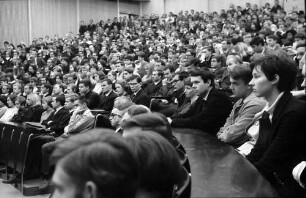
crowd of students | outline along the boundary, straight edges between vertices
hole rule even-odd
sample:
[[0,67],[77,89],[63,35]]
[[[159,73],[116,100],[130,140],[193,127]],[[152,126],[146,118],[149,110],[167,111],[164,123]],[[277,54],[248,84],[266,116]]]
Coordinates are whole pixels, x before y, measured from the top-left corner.
[[[49,133],[33,138],[30,146],[34,153],[39,150],[29,161],[41,164],[39,172],[47,178],[50,172],[49,165],[49,157],[53,152],[60,164],[55,172],[54,183],[61,182],[58,177],[64,172],[84,186],[83,190],[89,193],[104,193],[104,189],[117,189],[132,191],[137,185],[136,167],[126,153],[134,151],[141,165],[149,163],[147,153],[153,152],[158,137],[151,135],[138,133],[140,129],[152,131],[160,130],[146,115],[156,116],[153,112],[160,112],[161,128],[179,127],[199,129],[234,147],[237,151],[248,159],[282,196],[305,195],[305,134],[305,63],[305,16],[303,11],[286,13],[277,0],[274,6],[267,4],[260,8],[247,2],[245,7],[230,5],[230,9],[209,13],[195,11],[164,14],[160,17],[154,15],[136,18],[116,18],[94,24],[91,19],[87,26],[82,20],[78,35],[69,32],[65,37],[57,36],[34,39],[31,45],[20,44],[16,46],[6,41],[1,49],[0,66],[1,93],[0,100],[0,121],[23,122],[40,122]],[[88,130],[93,127],[95,118],[91,111],[96,109],[103,110],[104,114],[109,113],[106,119],[105,126],[111,125],[116,134],[127,136],[127,142],[123,143],[119,137],[105,133],[101,139],[89,132],[81,135],[74,135]],[[83,169],[83,159],[88,160],[103,154],[111,157],[96,163],[107,164],[125,154],[128,162],[118,161],[118,169],[107,165],[90,173]],[[113,180],[119,178],[110,174],[123,174],[131,179],[129,189],[121,188],[130,180],[123,180],[122,186],[114,188]],[[148,185],[137,192],[159,194],[164,190],[149,189]],[[91,184],[87,176],[103,170],[106,175],[93,176],[96,180]],[[169,158],[177,158],[167,149],[156,149],[156,153],[169,151]],[[140,177],[140,185],[146,182],[146,169]],[[169,130],[160,134],[171,142]],[[167,175],[173,180],[168,184],[175,185],[177,175]],[[110,183],[101,182],[109,173]],[[82,159],[75,167],[69,167],[77,159]],[[135,150],[127,149],[129,144],[137,145]],[[76,173],[82,170],[83,178],[77,178]],[[100,148],[102,153],[96,153],[94,147]],[[153,150],[142,151],[147,146]],[[81,149],[73,150],[80,145],[84,145]],[[98,167],[93,161],[90,166]],[[65,142],[71,139],[71,145]],[[165,191],[170,192],[171,185]],[[120,167],[121,162],[127,167]],[[10,183],[14,178],[5,182]],[[153,169],[151,163],[148,168]]]

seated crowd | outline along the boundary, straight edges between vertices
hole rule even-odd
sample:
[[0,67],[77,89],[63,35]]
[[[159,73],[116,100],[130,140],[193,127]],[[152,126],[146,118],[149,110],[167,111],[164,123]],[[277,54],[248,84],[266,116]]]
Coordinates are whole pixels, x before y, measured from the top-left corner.
[[[29,47],[21,44],[16,47],[8,42],[4,42],[5,48],[1,49],[0,66],[1,93],[0,98],[0,122],[39,122],[46,133],[39,133],[31,139],[27,164],[28,172],[41,174],[47,185],[53,172],[52,180],[55,185],[55,197],[74,189],[74,197],[171,197],[181,179],[184,166],[181,165],[175,138],[172,134],[171,127],[197,129],[214,136],[223,142],[233,147],[256,167],[261,174],[268,180],[281,196],[305,196],[305,190],[306,142],[304,121],[306,117],[305,96],[305,16],[303,12],[286,13],[276,0],[272,8],[268,3],[262,8],[247,3],[245,9],[231,5],[229,10],[211,13],[182,11],[177,14],[136,18],[116,18],[94,24],[92,20],[86,26],[82,20],[79,33],[75,37],[71,32],[63,38],[57,36],[35,39]],[[102,113],[105,119],[103,126],[110,129],[94,129],[96,112]],[[15,181],[15,177],[3,182],[8,183]]]

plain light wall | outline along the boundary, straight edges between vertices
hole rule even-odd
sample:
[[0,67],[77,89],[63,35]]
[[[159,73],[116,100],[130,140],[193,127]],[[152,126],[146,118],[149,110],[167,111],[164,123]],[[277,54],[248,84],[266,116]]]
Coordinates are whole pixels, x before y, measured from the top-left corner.
[[[46,35],[53,36],[56,34],[63,36],[69,32],[78,33],[79,25],[79,21],[84,20],[87,24],[89,19],[93,19],[95,23],[101,20],[112,19],[120,13],[125,14],[129,14],[142,15],[155,13],[160,15],[164,13],[172,12],[176,13],[181,10],[193,10],[207,12],[218,11],[229,8],[230,3],[244,7],[246,2],[255,3],[259,6],[261,6],[268,2],[273,6],[275,0],[248,0],[246,1],[238,0],[154,0],[147,2],[120,2],[118,11],[117,1],[97,0],[0,0],[0,47],[2,47],[4,41],[8,41],[16,45],[23,41],[28,45],[33,38],[43,37]],[[293,9],[305,10],[305,4],[304,0],[280,0],[284,5],[285,10],[289,11]]]
[[34,38],[44,37],[46,35],[52,37],[56,34],[62,36],[69,32],[75,32],[77,28],[76,20],[77,16],[76,4],[76,0],[31,0],[30,3],[31,22],[30,27],[30,33],[31,37],[28,39],[32,40]]
[[11,43],[16,44],[16,39],[17,37],[19,44],[21,40],[22,41],[26,43],[28,43],[28,37],[29,39],[28,30],[28,16],[27,1],[21,0],[0,0],[0,47],[2,47],[4,42],[4,41],[8,41]]
[[117,16],[121,12],[128,14],[140,15],[140,7],[139,2],[134,2],[130,3],[126,2],[120,2],[118,12],[117,1],[97,0],[0,0],[0,47],[3,47],[3,42],[8,41],[16,45],[22,41],[26,44],[29,44],[35,38],[44,37],[46,34],[52,37],[56,34],[62,37],[69,32],[78,33],[80,19],[88,23],[89,19],[93,19],[95,24],[101,20],[105,21],[109,18],[112,19]]
[[[177,13],[181,10],[186,10],[190,11],[192,8],[196,11],[212,12],[215,11],[219,12],[222,9],[228,9],[231,3],[236,6],[240,6],[244,8],[246,3],[257,4],[260,8],[260,6],[264,6],[265,3],[269,3],[272,7],[274,4],[274,0],[217,0],[152,0],[149,2],[143,2],[142,8],[143,14],[148,14],[155,13],[160,15],[164,13],[168,13],[170,12]],[[283,5],[286,11],[299,10],[305,10],[305,0],[279,0],[281,5]]]

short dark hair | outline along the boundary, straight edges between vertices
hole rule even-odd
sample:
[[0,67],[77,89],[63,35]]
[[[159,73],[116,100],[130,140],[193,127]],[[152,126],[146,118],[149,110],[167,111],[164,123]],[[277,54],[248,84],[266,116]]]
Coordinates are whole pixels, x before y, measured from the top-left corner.
[[269,81],[271,81],[275,79],[275,75],[279,75],[279,82],[277,86],[277,88],[280,92],[285,91],[290,91],[295,87],[296,81],[297,69],[294,62],[289,58],[285,56],[278,56],[273,54],[269,54],[255,60],[254,63],[255,67],[254,68],[260,67],[262,72],[263,72]]
[[156,71],[158,76],[160,76],[162,79],[164,75],[163,70],[157,69],[152,72]]
[[278,37],[276,35],[272,34],[271,34],[267,36],[267,38],[272,39],[276,41],[278,40]]
[[28,86],[29,89],[33,90],[34,88],[34,87],[33,83],[28,83],[24,86]]
[[137,183],[139,176],[139,164],[132,151],[128,143],[120,136],[112,130],[99,128],[101,129],[94,129],[86,132],[72,136],[66,141],[58,145],[52,154],[51,159],[51,164],[55,163],[63,169],[65,173],[70,176],[79,188],[77,189],[83,189],[84,184],[88,181],[92,181],[97,187],[97,197],[120,197],[133,198],[135,195],[138,187]]
[[106,82],[108,85],[112,85],[112,81],[110,79],[106,78],[102,80],[102,82]]
[[240,65],[233,67],[229,72],[230,78],[234,79],[235,80],[241,79],[243,80],[245,84],[249,84],[249,83],[252,79],[252,70],[249,66],[245,65]]
[[183,169],[180,163],[178,154],[174,147],[164,138],[158,134],[152,131],[136,131],[136,132],[129,134],[125,136],[127,142],[131,147],[138,158],[140,162],[140,171],[139,188],[144,191],[148,193],[156,194],[160,197],[172,197],[173,189],[174,185],[180,181],[181,175]]
[[86,79],[83,80],[79,82],[81,83],[78,84],[82,84],[86,87],[90,87],[88,88],[91,89],[91,84],[90,80]]
[[180,81],[182,81],[189,77],[189,76],[188,72],[184,71],[181,71],[181,72],[174,74],[177,75],[178,75]]
[[128,82],[129,82],[136,79],[137,83],[141,83],[142,81],[140,76],[136,75],[132,75],[128,80]]
[[55,100],[56,102],[60,102],[61,106],[64,106],[65,104],[65,96],[64,95],[60,95],[56,97]]
[[265,43],[263,39],[259,37],[255,37],[251,40],[250,45],[250,46],[254,46],[252,45],[258,46],[260,43],[263,47]]
[[202,68],[201,70],[197,69],[199,70],[193,70],[191,74],[192,77],[195,77],[200,76],[205,83],[208,82],[209,79],[211,82],[211,86],[214,87],[214,78],[215,78],[213,73],[207,68]]
[[172,73],[175,72],[174,66],[169,64],[170,65],[168,65],[164,67],[164,71],[168,69],[170,69],[168,70]]
[[44,86],[47,90],[48,88],[48,94],[50,94],[51,96],[52,92],[52,86],[48,83],[44,84],[41,85]]
[[80,103],[81,104],[86,104],[86,106],[88,106],[88,102],[89,102],[85,96],[79,96],[74,100],[78,100]]
[[171,144],[172,142],[172,132],[171,127],[166,117],[161,114],[157,113],[144,113],[146,114],[142,114],[136,115],[126,120],[122,125],[123,129],[137,126],[142,128],[143,130],[154,131],[158,133],[168,140]]

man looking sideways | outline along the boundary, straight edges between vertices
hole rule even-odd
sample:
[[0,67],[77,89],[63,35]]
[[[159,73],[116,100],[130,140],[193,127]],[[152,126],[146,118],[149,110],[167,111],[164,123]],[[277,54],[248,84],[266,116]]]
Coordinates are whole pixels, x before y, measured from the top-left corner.
[[225,125],[221,128],[217,134],[218,139],[234,146],[239,146],[245,142],[249,138],[245,132],[246,127],[250,124],[255,114],[262,110],[266,103],[265,101],[255,96],[256,95],[252,92],[252,88],[249,84],[252,78],[252,71],[250,67],[243,65],[239,66],[235,66],[230,72],[230,79],[231,85],[230,87],[234,95],[238,100],[234,105],[230,115],[227,119]]

